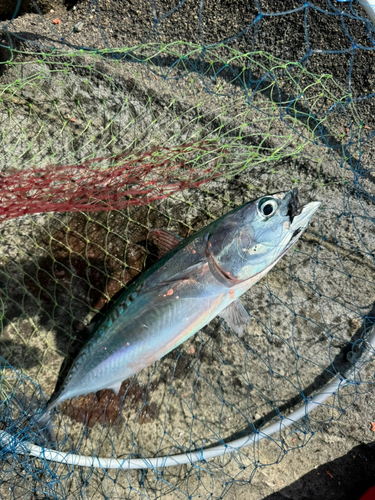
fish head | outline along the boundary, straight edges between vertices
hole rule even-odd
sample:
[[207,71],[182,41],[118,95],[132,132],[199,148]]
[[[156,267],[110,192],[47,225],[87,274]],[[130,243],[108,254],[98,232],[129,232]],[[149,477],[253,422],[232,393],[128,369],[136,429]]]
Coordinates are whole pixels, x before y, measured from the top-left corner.
[[305,205],[300,205],[296,187],[288,192],[274,194],[265,196],[241,206],[220,219],[209,234],[206,252],[217,273],[234,284],[249,280],[256,276],[261,277],[297,242],[313,216],[320,206],[320,202],[312,202]]

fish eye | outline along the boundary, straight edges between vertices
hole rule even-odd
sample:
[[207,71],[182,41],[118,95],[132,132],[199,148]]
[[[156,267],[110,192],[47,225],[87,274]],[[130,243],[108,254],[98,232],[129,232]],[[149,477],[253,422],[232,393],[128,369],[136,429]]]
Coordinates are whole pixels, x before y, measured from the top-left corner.
[[268,218],[274,215],[278,207],[278,204],[276,200],[272,198],[265,198],[261,199],[258,205],[258,211],[259,215],[263,218]]

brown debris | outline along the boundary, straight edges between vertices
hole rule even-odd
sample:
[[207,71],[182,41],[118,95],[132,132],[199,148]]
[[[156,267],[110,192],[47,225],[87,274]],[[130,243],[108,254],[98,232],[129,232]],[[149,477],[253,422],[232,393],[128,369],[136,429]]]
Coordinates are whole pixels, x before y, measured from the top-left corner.
[[117,396],[112,390],[101,390],[96,393],[78,397],[76,401],[72,400],[63,404],[62,412],[74,420],[90,427],[92,427],[97,423],[104,426],[114,425],[121,416],[122,410],[129,411],[130,408],[138,413],[137,418],[137,422],[142,425],[153,421],[158,416],[159,408],[155,402],[149,403],[150,395],[155,388],[158,382],[147,385],[141,385],[137,382],[131,381],[124,381]]

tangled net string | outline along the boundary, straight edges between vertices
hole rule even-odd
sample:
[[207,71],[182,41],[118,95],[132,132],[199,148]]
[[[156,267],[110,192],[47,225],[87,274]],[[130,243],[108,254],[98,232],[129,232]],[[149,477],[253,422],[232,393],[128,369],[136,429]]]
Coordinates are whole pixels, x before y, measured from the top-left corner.
[[[279,463],[287,453],[294,453],[372,389],[375,336],[374,275],[375,229],[373,152],[375,85],[373,66],[375,28],[360,2],[283,2],[283,12],[279,2],[138,1],[113,3],[106,1],[8,0],[0,8],[0,356],[0,494],[7,498],[175,499],[222,498],[249,485],[257,469]],[[89,335],[87,325],[129,283],[158,259],[157,242],[150,240],[150,229],[163,228],[185,237],[242,203],[265,194],[298,186],[300,201],[321,200],[321,209],[293,251],[242,298],[252,318],[251,327],[241,340],[218,319],[162,359],[123,384],[118,396],[108,389],[61,404],[53,419],[58,444],[51,446],[26,422],[31,414],[44,406]]]

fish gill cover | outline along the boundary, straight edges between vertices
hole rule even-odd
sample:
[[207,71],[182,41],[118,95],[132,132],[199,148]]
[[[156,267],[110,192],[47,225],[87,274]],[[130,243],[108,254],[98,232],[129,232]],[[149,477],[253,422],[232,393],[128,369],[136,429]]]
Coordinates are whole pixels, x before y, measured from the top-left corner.
[[[301,448],[372,389],[371,357],[373,352],[375,231],[373,147],[374,123],[374,29],[359,2],[282,2],[266,2],[128,1],[8,1],[0,7],[0,124],[0,277],[1,335],[0,421],[1,495],[6,498],[226,498],[246,492],[256,472]],[[149,231],[160,227],[185,238],[238,205],[268,193],[287,190],[298,186],[301,203],[318,199],[323,205],[299,242],[266,277],[242,298],[253,320],[245,336],[240,338],[218,319],[155,364],[123,383],[118,395],[107,389],[61,405],[52,420],[58,443],[47,443],[29,421],[45,405],[89,335],[88,322],[101,315],[115,295],[160,257],[160,247]],[[318,406],[313,396],[328,386],[335,394]],[[225,450],[226,445],[249,436],[246,448]],[[221,444],[224,448],[217,458],[205,459],[206,450]],[[166,457],[188,456],[184,463],[170,467]],[[298,418],[285,423],[297,408],[302,408]]]

